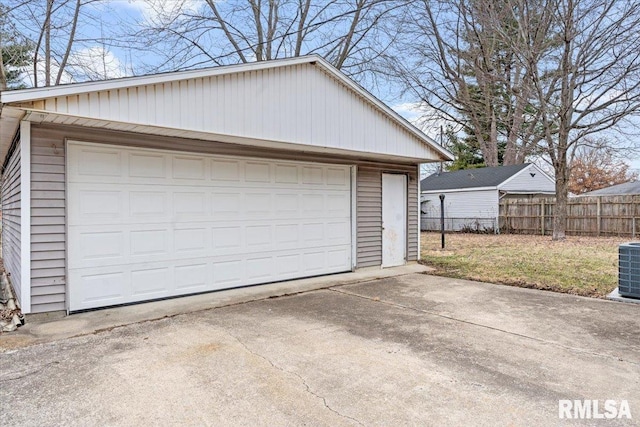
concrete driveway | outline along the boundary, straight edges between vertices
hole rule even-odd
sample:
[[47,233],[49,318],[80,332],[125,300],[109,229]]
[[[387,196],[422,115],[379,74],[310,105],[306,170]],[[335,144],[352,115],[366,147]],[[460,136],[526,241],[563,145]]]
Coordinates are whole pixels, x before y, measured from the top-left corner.
[[[637,425],[640,418],[640,305],[609,302],[558,294],[414,274],[222,307],[6,351],[0,357],[0,426],[93,425],[387,425],[451,425]],[[628,401],[633,420],[562,420],[557,417],[559,399],[599,399],[601,410],[605,400]]]

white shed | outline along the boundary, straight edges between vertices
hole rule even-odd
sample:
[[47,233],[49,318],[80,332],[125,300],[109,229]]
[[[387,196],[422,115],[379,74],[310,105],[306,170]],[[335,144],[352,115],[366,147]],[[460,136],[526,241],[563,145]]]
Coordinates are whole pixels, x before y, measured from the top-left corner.
[[440,230],[441,207],[439,195],[444,194],[445,229],[459,231],[466,229],[480,230],[485,229],[497,229],[500,200],[505,197],[514,196],[522,197],[526,196],[551,195],[555,194],[555,181],[537,166],[532,164],[491,167],[438,173],[421,180],[421,230]]

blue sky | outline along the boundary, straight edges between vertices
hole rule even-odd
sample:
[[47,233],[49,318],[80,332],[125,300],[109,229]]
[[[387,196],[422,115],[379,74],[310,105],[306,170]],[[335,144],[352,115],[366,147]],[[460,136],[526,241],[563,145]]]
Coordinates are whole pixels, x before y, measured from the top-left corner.
[[[130,50],[113,45],[106,45],[79,43],[76,48],[75,57],[76,61],[90,66],[95,60],[95,66],[100,72],[106,71],[106,77],[120,77],[131,74],[133,69],[139,74],[145,65],[150,66],[159,64],[160,59],[151,55],[138,52],[133,56]],[[90,25],[85,25],[78,30],[87,39],[110,35],[111,31],[119,26],[121,22],[125,21],[131,24],[154,18],[153,8],[140,0],[112,0],[106,3],[96,3],[92,4],[94,14],[98,19]],[[378,96],[402,115],[422,129],[431,137],[438,140],[440,123],[424,124],[419,120],[423,112],[419,109],[419,104],[410,99],[400,99],[395,90],[384,85],[373,88],[368,88],[374,95]],[[184,3],[189,7],[196,7],[204,0],[153,0],[164,8]],[[640,155],[633,155],[629,154],[626,159],[633,169],[640,171]]]

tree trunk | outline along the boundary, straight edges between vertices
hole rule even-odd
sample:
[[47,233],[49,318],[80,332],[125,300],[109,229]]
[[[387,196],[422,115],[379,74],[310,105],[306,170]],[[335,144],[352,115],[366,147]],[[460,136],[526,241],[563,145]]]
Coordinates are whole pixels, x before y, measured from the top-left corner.
[[46,13],[44,30],[45,46],[45,86],[50,86],[51,84],[51,24],[51,17],[53,6],[53,0],[47,0],[47,9]]
[[566,158],[566,153],[563,154],[564,160],[558,159],[557,163],[555,166],[556,179],[555,183],[556,201],[554,208],[553,229],[552,240],[556,240],[560,241],[566,239],[567,212],[568,192],[568,181],[569,176]]
[[[4,65],[4,61],[2,59],[2,47],[3,39],[2,41],[2,36],[0,33],[0,90],[3,91],[7,89],[7,79]],[[0,110],[1,108],[1,103],[0,105]]]

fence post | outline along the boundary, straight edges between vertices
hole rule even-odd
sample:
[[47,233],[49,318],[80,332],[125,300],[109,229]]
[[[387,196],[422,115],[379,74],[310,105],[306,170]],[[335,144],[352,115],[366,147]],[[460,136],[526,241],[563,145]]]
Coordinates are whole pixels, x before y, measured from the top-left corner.
[[504,200],[504,221],[505,221],[504,225],[505,233],[509,235],[509,210],[508,201],[509,199],[505,197]]
[[544,236],[545,234],[545,201],[543,197],[540,204],[541,214],[540,213],[541,220],[541,235]]
[[597,236],[600,236],[601,232],[601,198],[599,197],[598,196],[596,200],[597,204],[597,210],[596,214],[597,224]]

